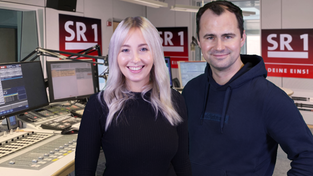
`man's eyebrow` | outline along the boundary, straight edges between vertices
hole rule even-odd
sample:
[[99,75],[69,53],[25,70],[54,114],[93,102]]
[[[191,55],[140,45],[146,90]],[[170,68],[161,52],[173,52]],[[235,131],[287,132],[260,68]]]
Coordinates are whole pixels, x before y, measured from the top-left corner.
[[202,37],[204,38],[209,37],[213,37],[217,35],[212,34],[206,34]]
[[[236,34],[234,33],[226,33],[222,34],[222,36],[236,36]],[[213,34],[206,34],[202,37],[205,38],[210,37],[214,37],[217,35]]]
[[222,34],[222,36],[236,36],[236,34],[234,33],[224,33],[226,34]]

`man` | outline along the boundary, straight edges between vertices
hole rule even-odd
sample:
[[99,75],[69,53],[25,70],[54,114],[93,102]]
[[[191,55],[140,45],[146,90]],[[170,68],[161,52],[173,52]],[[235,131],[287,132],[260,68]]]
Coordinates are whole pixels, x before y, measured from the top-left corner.
[[264,63],[261,57],[254,55],[240,55],[240,49],[244,44],[246,36],[243,26],[242,10],[228,1],[213,1],[200,8],[197,14],[197,27],[198,43],[205,59],[208,62],[205,73],[190,81],[185,87],[183,91],[188,110],[190,141],[190,157],[193,175],[198,176],[255,176],[268,176],[273,174],[276,159],[278,143],[292,161],[291,168],[288,172],[288,176],[313,176],[313,136],[294,103],[287,94],[266,79],[267,74]]

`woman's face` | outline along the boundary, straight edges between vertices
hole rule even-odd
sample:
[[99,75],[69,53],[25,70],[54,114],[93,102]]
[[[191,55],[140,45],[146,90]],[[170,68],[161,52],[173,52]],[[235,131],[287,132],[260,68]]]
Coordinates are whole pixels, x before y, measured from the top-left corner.
[[122,73],[126,79],[126,84],[129,89],[134,92],[141,92],[143,86],[148,85],[150,77],[150,72],[153,65],[153,59],[152,52],[149,48],[147,42],[146,42],[140,29],[136,28],[130,30],[127,37],[121,47],[117,58],[119,67]]

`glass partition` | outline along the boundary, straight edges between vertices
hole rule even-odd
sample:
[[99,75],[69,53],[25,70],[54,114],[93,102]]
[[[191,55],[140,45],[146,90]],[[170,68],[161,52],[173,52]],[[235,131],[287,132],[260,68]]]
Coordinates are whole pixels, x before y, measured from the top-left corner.
[[[28,9],[15,9],[8,7],[2,6],[0,3],[0,39],[1,37],[0,44],[0,62],[14,62],[19,61],[25,57],[39,46],[42,47],[43,41],[43,37],[39,37],[43,35],[43,22],[37,19],[38,17],[37,12],[41,11],[37,9],[32,10]],[[37,25],[40,24],[40,26]]]

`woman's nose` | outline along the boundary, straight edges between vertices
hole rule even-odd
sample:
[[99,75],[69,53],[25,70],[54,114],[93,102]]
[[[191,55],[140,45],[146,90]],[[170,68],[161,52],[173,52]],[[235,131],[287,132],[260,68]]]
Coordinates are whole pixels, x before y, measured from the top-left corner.
[[135,64],[136,63],[140,61],[140,57],[138,53],[136,52],[134,52],[132,60]]

